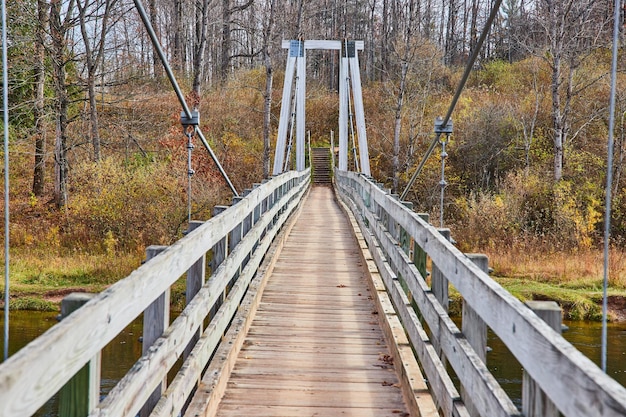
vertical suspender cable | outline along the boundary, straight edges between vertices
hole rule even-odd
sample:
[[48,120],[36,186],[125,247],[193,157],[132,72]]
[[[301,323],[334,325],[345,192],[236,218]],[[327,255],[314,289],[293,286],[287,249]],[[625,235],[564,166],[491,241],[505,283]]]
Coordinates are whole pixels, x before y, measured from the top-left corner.
[[[495,0],[490,14],[477,43],[468,62],[461,80],[458,86],[447,113],[442,122],[442,126],[446,126],[449,121],[471,72],[471,71],[494,20],[498,13],[502,0]],[[416,179],[421,172],[427,160],[440,140],[438,136],[433,140],[424,157],[401,195],[400,200],[405,200],[408,193]]]
[[[140,0],[134,0],[134,3],[144,25],[150,37],[152,43],[163,65],[171,84],[174,89],[180,103],[187,118],[192,118],[192,113],[177,82],[172,70],[163,51],[148,17],[148,16]],[[224,179],[235,196],[239,196],[233,184],[206,140],[198,125],[196,132],[202,143],[210,155]]]
[[608,282],[609,248],[611,217],[611,209],[613,170],[614,124],[616,89],[617,66],[619,35],[619,25],[621,6],[621,0],[615,0],[614,7],[614,24],[611,77],[609,116],[607,160],[607,173],[605,195],[604,244],[603,287],[603,304],[602,309],[603,317],[602,321],[601,350],[601,368],[606,374],[607,364],[607,344]]
[[8,91],[7,46],[6,2],[6,0],[2,0],[1,11],[2,19],[2,43],[3,103],[4,144],[4,182],[5,240],[5,251],[4,255],[5,265],[5,283],[4,306],[4,360],[8,360],[9,330],[9,297],[10,293],[9,284],[9,205],[9,132],[8,109]]

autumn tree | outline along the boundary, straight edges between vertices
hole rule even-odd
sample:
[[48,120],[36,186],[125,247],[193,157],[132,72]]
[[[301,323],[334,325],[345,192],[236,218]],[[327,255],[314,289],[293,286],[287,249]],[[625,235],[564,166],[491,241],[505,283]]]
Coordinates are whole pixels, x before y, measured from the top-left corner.
[[589,85],[587,81],[581,83],[577,76],[583,62],[590,57],[590,51],[606,42],[605,33],[608,27],[605,10],[606,3],[592,0],[544,0],[537,3],[535,23],[539,31],[539,40],[545,42],[539,50],[551,69],[552,127],[553,136],[554,156],[553,176],[556,182],[563,178],[564,150],[572,124],[572,104]]

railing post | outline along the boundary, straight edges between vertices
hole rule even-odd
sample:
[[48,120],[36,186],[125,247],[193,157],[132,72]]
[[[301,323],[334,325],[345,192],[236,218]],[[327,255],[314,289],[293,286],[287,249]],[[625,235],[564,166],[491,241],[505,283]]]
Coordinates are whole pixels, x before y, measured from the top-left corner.
[[[211,274],[214,274],[217,269],[225,259],[227,255],[226,251],[227,249],[227,235],[214,245],[212,250],[213,254],[211,262]],[[213,216],[216,216],[229,208],[226,206],[215,206],[213,209]]]
[[[427,254],[412,238],[413,242],[413,262],[416,267],[421,274],[425,281],[427,277],[427,271],[426,267],[427,259]],[[427,223],[429,223],[429,214],[425,213],[417,213],[417,217],[418,216]]]
[[[98,405],[100,398],[101,353],[99,352],[62,387],[59,393],[59,417],[83,417],[89,414]],[[61,317],[65,318],[85,304],[93,297],[93,294],[81,293],[72,293],[63,299],[61,305]]]
[[[162,335],[165,329],[169,326],[170,312],[170,290],[168,289],[156,299],[152,303],[144,312],[143,321],[142,355],[145,355],[154,342]],[[140,417],[147,417],[152,411],[154,407],[158,402],[167,385],[167,378],[165,378],[155,389],[140,411]],[[146,248],[146,261],[148,261],[156,256],[167,248],[166,246],[157,246],[153,245]]]
[[[206,254],[202,256],[191,266],[187,272],[186,285],[186,305],[190,303],[191,301],[200,290],[204,284],[206,275]],[[183,353],[183,360],[186,359],[193,349],[201,334],[203,329],[199,328],[188,344]],[[203,221],[193,221],[189,223],[188,234],[202,225],[203,225]]]
[[[243,222],[238,224],[233,228],[229,234],[228,243],[228,253],[232,253],[238,244],[241,242],[243,234],[243,228],[245,220]],[[224,299],[232,286],[239,277],[243,266],[240,265],[237,271],[233,276],[230,282],[227,286],[225,290]],[[232,206],[236,205],[238,203],[243,200],[243,197],[233,197]],[[244,263],[248,262],[245,259]]]
[[[432,267],[431,286],[431,290],[446,312],[448,312],[449,308],[449,295],[448,280],[434,263]],[[450,229],[438,229],[439,233],[447,240],[449,241],[451,236]]]
[[[487,329],[486,325],[479,315],[463,299],[462,316],[462,331],[465,337],[479,358],[486,364],[487,340]],[[483,272],[488,273],[488,257],[483,254],[466,254],[467,257],[480,268]],[[463,386],[461,388],[461,397],[468,410],[469,414],[473,417],[479,416],[471,397]]]
[[[398,224],[399,232],[399,244],[408,257],[411,249],[411,240],[409,234],[402,228]],[[413,210],[413,203],[408,201],[402,201],[401,203],[411,211]]]
[[[212,249],[213,254],[210,266],[211,268],[211,275],[215,274],[218,268],[226,258],[228,255],[228,245],[229,235],[227,234],[215,244]],[[209,312],[209,318],[212,319],[223,302],[225,295],[223,294],[216,302]],[[220,206],[214,206],[213,211],[213,216],[216,216],[228,209],[228,206],[218,205]]]
[[[560,415],[558,410],[554,404],[541,389],[535,381],[524,370],[523,374],[522,393],[522,412],[527,417],[557,417]],[[561,309],[557,303],[553,301],[529,301],[525,303],[530,308],[552,328],[560,334],[561,332]]]
[[[485,322],[482,319],[465,301],[463,301],[462,322],[462,331],[472,347],[482,361],[486,364],[487,340],[487,330]],[[466,254],[466,256],[484,272],[489,273],[488,258],[485,254]]]

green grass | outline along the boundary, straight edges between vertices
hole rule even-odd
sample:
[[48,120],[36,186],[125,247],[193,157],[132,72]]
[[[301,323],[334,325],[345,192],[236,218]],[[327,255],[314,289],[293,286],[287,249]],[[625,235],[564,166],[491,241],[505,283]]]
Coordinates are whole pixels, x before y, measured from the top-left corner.
[[[94,292],[100,292],[112,284],[128,275],[141,264],[142,257],[137,253],[123,254],[98,254],[76,253],[62,254],[51,251],[18,249],[11,251],[10,280],[10,309],[19,310],[36,310],[45,311],[58,310],[59,303],[63,296],[73,291]],[[0,289],[4,292],[4,286],[0,285]]]
[[[531,300],[546,300],[558,302],[564,312],[564,318],[570,320],[581,320],[600,321],[602,317],[601,299],[603,290],[594,283],[587,285],[582,281],[561,283],[539,281],[529,278],[492,277],[508,291],[523,302]],[[452,288],[450,295],[451,302],[450,311],[451,315],[461,315],[461,295]],[[609,295],[626,297],[626,290],[618,289],[609,291]]]
[[[66,295],[74,291],[96,293],[102,291],[115,282],[126,277],[135,269],[140,266],[144,257],[140,254],[133,253],[127,254],[57,254],[19,250],[12,251],[11,262],[10,302],[8,307],[12,310],[23,310],[54,311],[58,310],[61,299]],[[183,310],[185,303],[186,282],[184,274],[171,288],[171,303],[174,310]],[[0,292],[4,294],[4,286],[0,283]],[[0,300],[2,306],[4,300]]]

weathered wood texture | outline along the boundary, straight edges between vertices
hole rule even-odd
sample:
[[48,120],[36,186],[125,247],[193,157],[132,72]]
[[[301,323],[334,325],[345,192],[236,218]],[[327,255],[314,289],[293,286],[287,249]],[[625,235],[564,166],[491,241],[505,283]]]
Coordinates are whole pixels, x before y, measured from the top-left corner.
[[[522,386],[522,410],[526,417],[559,417],[559,412],[554,404],[534,381],[530,377],[527,372],[524,372]],[[561,309],[556,302],[550,301],[527,301],[526,304],[530,308],[555,331],[560,334],[562,322],[562,313]]]
[[[500,387],[491,385],[492,377],[483,373],[484,365],[467,341],[445,314],[438,302],[432,303],[433,296],[413,264],[404,262],[408,258],[391,237],[384,224],[389,224],[389,218],[398,223],[428,255],[446,278],[461,294],[466,302],[503,341],[528,373],[555,404],[563,415],[570,417],[597,416],[626,416],[626,389],[608,376],[528,308],[494,281],[483,271],[415,213],[409,210],[374,183],[362,176],[348,172],[336,171],[336,183],[344,197],[352,202],[351,208],[362,218],[365,229],[376,235],[385,254],[373,255],[380,267],[389,259],[394,259],[394,267],[400,271],[433,335],[439,338],[442,349],[465,387],[471,394],[482,415],[496,416],[517,412],[489,392]],[[407,311],[407,317],[402,320],[413,343],[419,342],[419,323],[412,322]],[[393,270],[382,268],[381,273],[397,308],[402,300],[397,300],[401,289],[394,295],[392,288]]]
[[314,187],[305,203],[301,217],[288,236],[265,289],[258,308],[217,410],[217,416],[255,416],[320,415],[391,416],[408,415],[397,376],[378,321],[378,311],[373,303],[373,295],[367,285],[367,270],[349,225],[333,199],[331,188]]
[[[101,365],[101,356],[99,352],[94,359],[90,361],[71,379],[62,388],[59,393],[59,417],[80,417],[84,416],[94,409],[99,401],[100,391]],[[61,305],[61,317],[65,318],[80,308],[92,298],[94,294],[82,293],[72,293],[63,299]]]
[[[0,365],[0,415],[16,417],[31,415],[52,396],[86,363],[163,293],[234,228],[241,224],[271,196],[275,203],[257,227],[250,230],[249,235],[221,265],[221,278],[202,288],[186,309],[131,370],[130,375],[120,381],[124,388],[114,388],[106,399],[89,415],[135,415],[167,372],[169,363],[175,363],[188,342],[193,338],[213,303],[218,298],[217,287],[226,283],[253,247],[259,245],[259,237],[271,229],[273,234],[280,225],[276,223],[283,213],[289,214],[288,204],[293,209],[293,198],[297,201],[308,184],[309,170],[300,173],[290,172],[274,178],[266,184],[251,191],[249,195],[233,207],[206,222],[123,279],[95,297],[85,305]],[[224,327],[230,320],[224,319]]]

